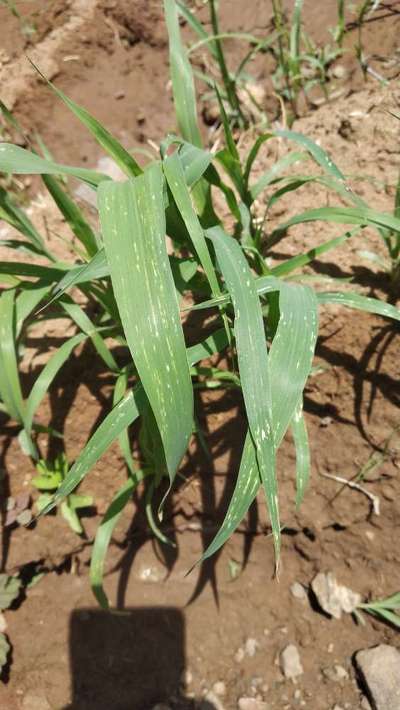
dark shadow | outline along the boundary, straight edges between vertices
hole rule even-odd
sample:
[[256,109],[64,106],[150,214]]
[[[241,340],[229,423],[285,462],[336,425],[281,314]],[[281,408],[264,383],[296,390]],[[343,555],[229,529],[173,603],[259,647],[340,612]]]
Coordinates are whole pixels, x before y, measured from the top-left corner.
[[96,609],[81,609],[73,612],[70,622],[70,661],[72,692],[72,703],[63,710],[151,710],[158,704],[164,703],[174,710],[216,710],[210,702],[198,702],[186,696],[182,681],[186,664],[185,651],[185,623],[181,610],[171,607],[149,607],[107,612]]

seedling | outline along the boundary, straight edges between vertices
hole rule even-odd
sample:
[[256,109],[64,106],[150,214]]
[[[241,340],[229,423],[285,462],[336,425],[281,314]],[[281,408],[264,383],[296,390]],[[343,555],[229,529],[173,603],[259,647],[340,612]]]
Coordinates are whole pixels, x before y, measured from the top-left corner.
[[[45,510],[53,498],[54,493],[57,492],[69,471],[69,466],[68,461],[64,453],[61,453],[50,463],[43,460],[39,460],[36,465],[38,475],[32,479],[32,484],[40,491],[46,491],[41,494],[36,502],[36,506],[39,513]],[[84,532],[78,515],[78,511],[91,507],[93,504],[93,497],[86,495],[70,494],[60,505],[61,513],[69,525],[72,531],[80,535]]]
[[[203,146],[197,116],[193,73],[180,35],[178,5],[174,0],[165,0],[173,93],[180,136],[168,136],[161,145],[159,158],[142,167],[103,125],[54,86],[49,85],[127,176],[126,182],[116,182],[95,171],[56,163],[49,157],[5,143],[0,145],[0,170],[6,173],[42,175],[46,188],[58,206],[78,244],[76,263],[59,263],[46,241],[7,194],[3,196],[1,217],[21,232],[23,246],[31,255],[30,264],[19,262],[16,240],[8,240],[16,260],[0,263],[0,277],[7,279],[0,303],[0,392],[6,411],[20,426],[23,443],[35,461],[40,460],[35,427],[42,426],[34,419],[41,403],[59,371],[74,350],[87,340],[105,365],[114,384],[114,404],[70,468],[64,454],[55,462],[40,461],[35,485],[46,494],[40,506],[43,515],[61,503],[70,526],[82,532],[76,511],[93,500],[72,493],[114,440],[118,440],[127,465],[128,480],[116,494],[97,531],[91,561],[91,582],[96,597],[105,608],[109,604],[103,589],[103,568],[107,549],[118,520],[142,480],[146,477],[143,503],[153,530],[163,543],[162,514],[165,497],[172,488],[195,427],[196,416],[193,389],[206,381],[240,388],[248,425],[235,488],[221,527],[201,558],[205,559],[220,549],[241,522],[261,489],[266,497],[278,569],[280,554],[281,530],[276,454],[288,429],[292,431],[296,455],[296,505],[300,505],[307,487],[310,470],[310,454],[302,404],[304,388],[312,370],[318,327],[318,310],[331,302],[400,320],[400,311],[392,305],[345,290],[315,291],[298,270],[318,256],[354,237],[364,225],[400,230],[400,218],[367,208],[347,187],[345,176],[318,144],[293,131],[277,130],[258,135],[246,156],[240,153],[218,88],[225,145],[213,154]],[[19,376],[19,343],[26,319],[48,319],[56,315],[65,317],[76,329],[49,358],[26,399]],[[265,197],[265,213],[284,196],[315,180],[345,200],[352,207],[322,208],[298,215],[270,231],[265,220],[255,219],[254,202]],[[283,239],[292,225],[317,219],[353,224],[356,228],[271,267],[268,261],[269,250]],[[58,177],[73,176],[96,191],[101,230],[95,232]],[[252,168],[264,143],[279,138],[294,144],[296,149],[255,180]],[[214,314],[212,331],[199,334],[196,344],[186,347],[184,313],[203,308]],[[308,160],[318,166],[318,174],[285,175],[288,166]],[[129,427],[140,420],[139,455],[133,460]],[[77,290],[97,306],[93,321],[74,296]],[[226,202],[227,220],[220,219],[215,195]],[[124,353],[117,361],[111,346],[117,341]],[[152,499],[158,489],[159,493],[158,525]],[[174,253],[167,253],[165,235],[170,237]],[[227,366],[209,360],[218,353]],[[292,47],[299,47],[297,34]]]

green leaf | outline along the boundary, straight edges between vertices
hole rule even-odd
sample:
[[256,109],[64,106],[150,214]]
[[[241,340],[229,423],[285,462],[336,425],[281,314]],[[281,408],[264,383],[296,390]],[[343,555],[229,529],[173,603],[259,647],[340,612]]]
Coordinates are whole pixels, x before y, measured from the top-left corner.
[[42,179],[48,190],[74,234],[84,247],[89,257],[95,255],[98,250],[98,246],[96,236],[77,205],[62,187],[58,180],[50,175],[44,175]]
[[105,559],[114,529],[117,524],[123,510],[131,498],[133,493],[139,482],[143,477],[139,471],[135,476],[129,478],[114,497],[103,518],[97,529],[92,552],[90,567],[90,581],[91,587],[96,598],[100,605],[104,609],[109,609],[109,604],[108,599],[104,592],[103,585],[103,576]]
[[3,667],[7,664],[8,656],[10,652],[11,648],[6,635],[0,632],[0,674]]
[[87,336],[89,336],[97,352],[111,371],[116,372],[120,370],[113,356],[96,327],[92,322],[83,309],[65,294],[58,299],[62,307],[70,317]]
[[291,428],[295,446],[296,454],[296,506],[299,507],[303,499],[309,481],[310,473],[310,452],[306,425],[302,408],[302,403],[300,402],[292,419]]
[[178,9],[175,0],[164,0],[164,10],[169,39],[170,69],[174,98],[176,116],[181,134],[186,141],[198,147],[202,147],[202,143],[197,118],[195,89],[191,66],[181,39],[178,16]]
[[[272,423],[275,449],[278,449],[289,425],[293,421],[306,381],[311,369],[318,331],[317,301],[313,291],[307,287],[283,283],[269,276],[257,279],[256,283],[262,282],[265,289],[269,282],[269,289],[280,291],[279,302],[280,317],[269,355],[269,370],[271,386],[272,414]],[[255,447],[251,436],[248,433],[245,442],[236,486],[224,520],[216,536],[201,558],[208,558],[223,545],[240,523],[254,499],[260,486]]]
[[104,248],[101,248],[89,262],[72,268],[65,275],[54,288],[54,294],[59,297],[66,291],[76,285],[107,277],[110,273]]
[[190,194],[186,185],[184,171],[177,153],[175,153],[164,160],[163,167],[167,182],[179,211],[184,221],[199,259],[203,267],[211,287],[212,291],[215,295],[220,294],[220,290],[215,270],[210,255],[203,230],[196,213],[193,207]]
[[280,537],[279,508],[277,494],[277,485],[275,471],[275,454],[272,427],[271,400],[271,390],[266,341],[261,306],[252,273],[238,243],[219,228],[214,228],[208,232],[212,239],[219,264],[232,300],[235,313],[234,330],[241,383],[251,435],[256,449],[260,475],[264,485],[272,527],[277,564],[279,563]]
[[60,507],[62,515],[68,524],[72,531],[79,535],[83,534],[83,529],[78,516],[75,510],[69,505],[69,501],[62,502]]
[[126,183],[108,183],[99,189],[99,210],[107,258],[116,299],[127,342],[159,429],[163,444],[168,472],[172,483],[177,468],[186,450],[193,426],[193,394],[177,298],[168,258],[165,240],[166,227],[163,199],[163,175],[159,164],[152,164],[141,177]]
[[309,137],[297,132],[289,130],[275,130],[273,134],[280,137],[289,139],[307,150],[321,168],[327,173],[339,180],[345,181],[345,176],[337,166],[333,162],[329,155]]
[[70,494],[113,442],[139,415],[139,408],[144,402],[144,395],[142,387],[138,385],[135,390],[131,391],[116,405],[99,426],[86,445],[69,471],[56,493],[51,500],[41,512],[41,514],[46,514],[58,504],[62,499]]
[[68,97],[45,77],[35,65],[31,62],[33,66],[57,95],[91,133],[99,144],[114,160],[119,167],[130,177],[136,176],[141,174],[142,170],[136,161],[130,154],[110,132],[86,110],[77,104]]
[[[9,194],[2,188],[0,188],[0,219],[2,219],[15,228],[29,239],[33,248],[38,254],[45,255],[52,259],[45,246],[41,236],[22,209],[15,205],[13,200]],[[0,144],[0,171],[1,169],[2,148],[4,144]]]
[[15,293],[14,289],[10,289],[3,292],[0,297],[0,370],[1,374],[0,381],[0,394],[10,416],[17,421],[22,423],[24,419],[25,413],[24,405],[18,369],[16,346],[16,336],[15,321],[16,317],[15,308]]
[[25,432],[30,436],[32,427],[33,418],[42,400],[46,394],[55,377],[74,349],[88,337],[86,334],[79,334],[69,339],[64,343],[58,349],[46,364],[40,374],[36,379],[30,393],[26,403],[26,409],[24,423]]
[[9,608],[12,604],[18,597],[20,593],[22,582],[18,577],[10,576],[6,574],[0,574],[0,611],[4,610]]
[[319,304],[334,303],[346,306],[399,321],[400,319],[400,310],[394,306],[376,299],[362,296],[356,293],[338,292],[320,292],[316,294]]
[[266,187],[277,180],[278,176],[291,165],[298,162],[309,158],[307,153],[298,151],[290,153],[274,163],[268,170],[263,173],[257,181],[250,189],[251,196],[253,200],[257,199]]
[[326,207],[306,211],[292,218],[282,225],[279,226],[275,232],[285,231],[292,225],[314,221],[324,221],[341,223],[346,224],[369,225],[377,228],[385,227],[400,233],[400,219],[390,214],[378,212],[369,208],[357,207],[352,208],[342,207]]
[[297,255],[272,268],[271,273],[275,276],[279,277],[287,275],[293,271],[311,262],[319,256],[324,253],[343,244],[348,239],[358,233],[359,233],[359,228],[346,232],[345,234],[327,241],[324,243],[302,254]]
[[39,278],[46,281],[53,282],[61,278],[63,278],[67,267],[50,267],[22,262],[0,261],[0,275],[4,274],[32,278]]
[[67,175],[75,177],[95,188],[103,181],[107,181],[111,179],[103,174],[83,168],[77,168],[69,166],[61,165],[45,159],[27,150],[9,143],[0,143],[0,171],[12,174],[40,174]]

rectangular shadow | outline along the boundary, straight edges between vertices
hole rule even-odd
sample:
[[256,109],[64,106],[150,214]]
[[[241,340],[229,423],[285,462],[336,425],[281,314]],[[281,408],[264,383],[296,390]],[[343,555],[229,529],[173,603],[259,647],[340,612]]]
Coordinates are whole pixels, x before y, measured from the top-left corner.
[[176,608],[149,607],[130,609],[119,612],[105,612],[98,609],[79,609],[72,614],[70,625],[70,655],[73,701],[67,710],[149,710],[158,703],[166,702],[171,696],[179,693],[180,678],[185,665],[185,629],[183,614]]

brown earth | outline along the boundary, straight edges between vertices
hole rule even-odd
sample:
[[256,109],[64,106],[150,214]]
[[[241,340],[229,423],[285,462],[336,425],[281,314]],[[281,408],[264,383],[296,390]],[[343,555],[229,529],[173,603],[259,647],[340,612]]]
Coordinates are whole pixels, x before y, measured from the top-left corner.
[[[316,571],[333,571],[338,580],[370,599],[387,596],[400,588],[396,539],[398,532],[400,443],[395,433],[386,448],[385,444],[398,424],[398,329],[385,320],[332,306],[321,310],[321,329],[316,362],[324,367],[307,385],[305,407],[313,458],[311,484],[301,511],[294,510],[294,455],[291,440],[284,441],[279,460],[280,496],[284,528],[281,579],[273,579],[273,553],[263,498],[217,557],[185,576],[217,529],[227,505],[238,466],[245,425],[241,402],[230,392],[204,393],[197,398],[198,418],[212,454],[213,464],[194,440],[165,517],[164,528],[178,547],[161,549],[152,539],[135,500],[124,512],[110,548],[106,588],[116,613],[100,614],[90,592],[87,572],[93,535],[111,497],[127,477],[118,446],[112,447],[82,484],[81,491],[94,494],[98,514],[84,519],[86,538],[81,540],[71,532],[59,514],[41,519],[34,529],[17,528],[2,538],[6,572],[32,576],[37,568],[48,571],[15,609],[5,614],[13,647],[12,662],[0,692],[0,707],[6,710],[150,710],[157,701],[187,709],[219,680],[227,684],[222,706],[234,710],[241,695],[260,695],[271,709],[331,710],[336,704],[348,710],[361,708],[362,691],[351,662],[355,651],[383,642],[398,643],[394,630],[366,616],[364,626],[347,617],[335,622],[317,611],[313,599],[297,600],[289,590],[294,581],[308,586]],[[167,45],[159,2],[74,1],[40,3],[40,12],[33,18],[33,2],[21,3],[21,10],[37,28],[27,44],[17,20],[0,8],[5,50],[9,58],[0,70],[1,94],[29,130],[38,129],[58,161],[94,165],[101,154],[94,143],[27,66],[22,53],[30,54],[70,97],[85,105],[130,148],[158,140],[175,127],[168,81]],[[342,98],[299,120],[294,127],[320,142],[344,171],[352,175],[351,185],[373,208],[391,210],[399,165],[398,126],[383,109],[399,110],[396,83],[383,90],[372,79],[359,94],[360,76],[350,52],[343,61],[350,67]],[[88,347],[77,351],[58,379],[40,411],[39,420],[64,433],[69,460],[73,460],[111,404],[112,382]],[[311,273],[353,278],[357,290],[387,298],[388,281],[357,254],[371,242],[380,251],[379,237],[366,231],[365,237],[319,259]],[[1,467],[6,473],[7,494],[29,490],[33,467],[20,451],[12,424],[1,419]],[[396,59],[398,21],[396,3],[387,3],[383,19],[367,24],[364,38],[378,68],[385,58]],[[223,28],[264,32],[270,18],[270,3],[221,2]],[[345,231],[318,223],[294,228],[270,256],[276,261]],[[307,186],[276,208],[271,215],[271,226],[311,206],[340,203],[320,188]],[[374,455],[378,463],[361,485],[380,499],[381,516],[372,515],[368,497],[329,478],[325,474],[351,479]],[[276,659],[288,642],[297,644],[305,671],[296,684],[284,679]],[[305,2],[307,26],[319,41],[321,28],[333,23],[335,2],[315,3]],[[25,384],[28,390],[43,362],[43,331],[32,330],[27,346]],[[42,229],[44,219],[57,219],[40,193],[32,208],[32,218]],[[259,173],[288,148],[276,141],[262,153],[255,171]],[[59,322],[46,331],[46,348],[58,346],[66,334]],[[254,68],[257,82],[268,86],[269,65],[258,62]],[[330,672],[338,664],[349,674],[337,681]],[[218,710],[216,698],[210,698],[203,708]],[[357,181],[358,174],[371,176],[376,182]],[[344,118],[351,124],[344,136],[342,126]]]

